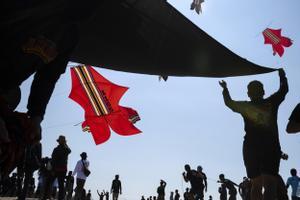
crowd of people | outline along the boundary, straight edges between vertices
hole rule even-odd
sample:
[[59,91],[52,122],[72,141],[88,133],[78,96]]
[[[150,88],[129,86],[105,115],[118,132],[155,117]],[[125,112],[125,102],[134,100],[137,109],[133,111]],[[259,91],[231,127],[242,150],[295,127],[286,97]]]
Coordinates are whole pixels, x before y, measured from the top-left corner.
[[[17,167],[17,172],[13,173],[11,177],[2,177],[1,182],[1,195],[6,196],[18,196],[19,200],[25,199],[27,197],[36,197],[42,199],[47,199],[57,196],[59,200],[65,199],[71,199],[72,197],[74,185],[74,176],[76,176],[76,186],[74,199],[81,200],[83,196],[91,196],[90,192],[86,193],[84,189],[84,184],[86,179],[89,174],[89,162],[87,159],[87,153],[83,151],[80,155],[81,159],[77,163],[73,172],[69,171],[67,176],[67,171],[68,157],[72,150],[68,146],[65,136],[61,135],[57,140],[58,144],[53,150],[51,158],[47,157],[41,159],[40,151],[32,151],[32,147],[30,148],[30,152],[26,158],[24,164]],[[36,188],[33,176],[33,172],[38,169],[38,183]],[[29,158],[34,158],[34,163],[31,159],[27,160]],[[30,162],[30,165],[26,164]],[[58,195],[56,194],[58,189]],[[40,149],[41,145],[39,145]]]
[[[299,178],[296,169],[291,169],[291,176],[285,184],[279,173],[280,159],[288,159],[288,155],[282,152],[279,139],[277,120],[277,115],[280,104],[282,103],[288,91],[288,85],[284,70],[279,68],[280,87],[278,91],[268,98],[264,98],[264,94],[263,84],[258,81],[253,81],[248,84],[248,95],[251,101],[236,101],[231,99],[226,81],[221,81],[220,85],[223,89],[223,94],[225,105],[235,112],[239,113],[243,117],[245,124],[245,134],[243,146],[243,152],[244,164],[246,168],[247,175],[239,185],[228,179],[226,179],[224,174],[220,174],[218,182],[220,186],[218,190],[220,200],[236,200],[238,192],[243,200],[288,200],[287,189],[290,185],[292,189],[292,200],[300,200]],[[23,160],[17,167],[17,173],[12,173],[11,177],[1,177],[1,195],[10,196],[18,196],[18,199],[23,200],[27,197],[37,197],[44,200],[57,196],[58,200],[69,199],[82,200],[80,199],[91,199],[91,191],[86,192],[84,188],[85,182],[90,173],[89,167],[89,163],[86,152],[82,152],[73,172],[71,170],[67,175],[67,169],[68,157],[71,151],[67,144],[66,138],[61,135],[57,140],[58,146],[53,150],[51,158],[41,158],[41,143],[37,142],[26,146]],[[198,166],[196,170],[192,169],[189,165],[185,165],[182,175],[185,182],[190,182],[191,187],[186,189],[182,196],[184,200],[203,200],[208,187],[206,174],[202,171],[202,167]],[[292,113],[286,129],[287,133],[296,133],[300,131],[300,104],[298,104]],[[117,174],[112,183],[111,191],[113,200],[118,200],[119,196],[122,192],[121,182]],[[165,200],[165,189],[167,185],[166,181],[161,180],[157,192],[157,196],[152,196],[145,199],[147,200]],[[179,200],[181,196],[177,189],[170,194],[170,200]],[[109,192],[105,191],[101,192],[97,191],[100,200],[109,199]],[[38,169],[39,175],[37,187],[35,189],[35,181],[32,174]],[[2,132],[2,138],[5,138],[5,132]],[[76,187],[74,188],[75,182],[74,176],[76,176]],[[76,194],[73,196],[73,188]],[[143,195],[141,200],[145,200]],[[212,195],[208,198],[212,199]]]
[[[84,159],[84,163],[88,163],[86,152],[81,153],[81,159],[77,163],[74,172],[69,171],[67,175],[62,178],[63,186],[59,185],[58,177],[54,178],[53,174],[49,168],[50,164],[52,160],[48,158],[44,158],[43,161],[44,165],[39,169],[38,183],[36,188],[34,177],[30,178],[30,183],[28,187],[26,197],[31,198],[48,199],[62,199],[69,200],[73,199],[78,200],[91,200],[92,198],[91,190],[86,191],[84,188],[84,184],[80,183],[84,176],[81,174],[79,178],[77,174],[77,186],[75,189],[75,195],[73,195],[74,183],[74,175],[79,172],[79,167],[78,163],[82,163]],[[185,192],[181,195],[178,189],[170,192],[169,200],[203,200],[208,187],[206,174],[202,171],[202,167],[198,165],[197,170],[191,169],[190,165],[184,165],[185,172],[182,173],[184,180],[190,183],[190,187],[186,188]],[[252,184],[249,178],[243,176],[243,180],[239,185],[229,179],[225,178],[225,174],[220,174],[217,183],[221,184],[218,189],[220,200],[236,200],[238,193],[242,200],[251,200],[251,194]],[[14,197],[19,195],[17,194],[22,192],[22,177],[19,177],[17,173],[12,173],[11,177],[0,184],[0,196]],[[115,175],[115,178],[112,182],[110,192],[104,190],[101,192],[97,191],[99,200],[110,200],[110,194],[112,194],[111,199],[114,200],[119,200],[119,194],[122,194],[122,187],[121,182],[119,179],[119,175]],[[284,187],[289,188],[291,185],[292,191],[291,200],[299,200],[299,194],[300,195],[298,186],[300,182],[300,179],[297,175],[297,171],[293,168],[290,172],[292,176],[288,178]],[[166,181],[161,180],[157,190],[157,195],[150,196],[146,198],[142,195],[141,200],[167,200],[165,190],[167,185]],[[278,200],[289,199],[286,195],[284,198],[277,198]],[[207,200],[212,200],[213,198],[210,194]],[[47,188],[50,181],[51,183],[51,187]],[[45,193],[48,188],[51,192]],[[284,194],[288,194],[286,190]],[[58,189],[60,192],[56,193]],[[87,178],[86,175],[84,180]],[[78,178],[80,179],[78,183]]]
[[[34,162],[39,167],[29,165],[24,165],[18,166],[17,171],[12,173],[10,177],[0,179],[0,196],[9,197],[18,197],[18,200],[24,200],[27,198],[37,198],[43,200],[49,199],[68,200],[91,200],[92,198],[91,190],[86,191],[84,187],[86,179],[90,175],[89,162],[87,159],[87,153],[83,151],[80,155],[80,158],[76,164],[74,171],[69,171],[67,174],[68,157],[72,150],[68,146],[65,136],[61,135],[57,138],[58,145],[53,150],[51,158],[47,157],[43,158],[35,151],[30,151],[29,157],[34,157],[36,162]],[[122,194],[122,189],[121,182],[119,179],[119,175],[115,175],[115,178],[112,182],[111,188],[112,200],[118,200],[119,194]],[[109,200],[109,192],[103,190],[101,193],[97,190],[100,200]],[[36,186],[33,174],[38,169],[38,182]],[[27,170],[22,169],[25,166],[25,168],[31,168]]]

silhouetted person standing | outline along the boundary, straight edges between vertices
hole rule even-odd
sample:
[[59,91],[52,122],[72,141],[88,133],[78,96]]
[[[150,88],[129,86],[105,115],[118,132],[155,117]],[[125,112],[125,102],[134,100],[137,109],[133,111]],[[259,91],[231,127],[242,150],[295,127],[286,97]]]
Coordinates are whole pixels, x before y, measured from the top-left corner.
[[183,195],[184,199],[185,200],[191,200],[189,199],[190,193],[189,192],[189,188],[186,188],[186,190]]
[[236,200],[237,191],[235,187],[235,186],[239,186],[237,184],[228,179],[225,179],[225,178],[224,174],[220,174],[219,177],[219,182],[223,184],[224,184],[224,186],[228,189],[229,199],[227,200]]
[[289,133],[295,133],[300,132],[300,102],[295,108],[292,113],[289,119],[289,121],[287,125],[286,131]]
[[183,174],[182,174],[185,181],[186,182],[190,182],[191,186],[190,192],[193,194],[195,200],[200,200],[201,198],[201,194],[203,193],[203,189],[202,184],[199,180],[199,174],[196,170],[192,170],[188,164],[186,164],[185,166],[186,174],[184,171]]
[[109,192],[107,192],[109,191],[105,192],[105,200],[109,200]]
[[[251,180],[252,184],[251,195],[251,199],[255,199],[274,200],[276,195],[276,190],[278,183],[278,176],[281,154],[277,122],[278,107],[284,99],[288,91],[288,85],[284,70],[279,68],[280,86],[278,91],[269,97],[265,99],[263,97],[265,93],[262,82],[257,81],[253,81],[248,84],[248,95],[251,101],[235,101],[231,99],[225,80],[219,83],[223,89],[223,95],[225,104],[233,111],[241,114],[244,120],[246,133],[244,138],[243,151],[244,162],[248,176]],[[262,187],[264,187],[264,194],[262,194]]]
[[204,191],[207,192],[207,179],[206,174],[201,170],[203,170],[201,166],[198,166],[197,168],[198,176],[198,180],[201,187],[200,190],[201,191],[200,194],[200,199],[203,200],[204,200]]
[[208,200],[213,200],[212,196],[210,195]]
[[91,190],[88,190],[88,194],[87,192],[85,200],[92,200],[91,194]]
[[175,191],[175,195],[174,200],[179,200],[180,199],[180,195],[177,189]]
[[122,194],[122,190],[121,181],[119,179],[119,175],[115,175],[115,179],[112,182],[111,188],[111,192],[113,197],[113,200],[118,200],[119,194],[121,195]]
[[158,195],[157,200],[165,200],[165,188],[167,184],[166,183],[164,180],[161,180],[160,183],[160,185],[157,189],[157,191]]
[[224,183],[223,182],[219,188],[218,187],[218,191],[220,194],[220,200],[227,200],[227,192],[226,187]]
[[70,171],[69,170],[68,175],[66,178],[66,189],[67,197],[66,195],[67,200],[71,200],[73,192],[74,184],[74,177],[72,175],[72,171]]
[[84,168],[89,168],[89,162],[87,159],[87,153],[85,152],[83,152],[80,154],[81,158],[77,163],[73,172],[72,176],[75,176],[73,175],[77,174],[76,181],[75,195],[74,199],[77,200],[81,200],[81,198],[83,195],[84,186],[86,181],[87,176],[86,175],[84,172]]
[[44,199],[48,198],[50,194],[50,189],[55,179],[57,178],[58,182],[59,191],[58,200],[63,200],[65,195],[64,188],[64,182],[67,170],[68,155],[72,152],[71,151],[67,144],[67,142],[65,138],[65,136],[60,135],[57,141],[59,144],[53,151],[52,155],[51,164],[52,168],[51,172],[46,180],[45,188],[45,192],[43,198]]
[[174,200],[174,192],[172,191],[171,190],[169,200]]
[[99,193],[98,189],[97,192],[97,193],[99,197],[99,200],[104,200],[104,193],[103,192]]
[[300,200],[300,197],[297,197],[297,190],[299,186],[298,186],[300,182],[300,177],[297,176],[297,170],[293,168],[293,169],[290,170],[291,178],[290,176],[287,180],[286,186],[288,189],[290,185],[292,189],[291,199],[294,200]]
[[33,185],[34,187],[36,186],[32,184],[32,181],[34,181],[33,176],[34,171],[36,171],[40,166],[41,162],[42,146],[40,142],[37,143],[32,145],[27,145],[26,149],[25,150],[25,154],[23,159],[22,168],[21,166],[17,167],[23,169],[21,170],[24,174],[24,181],[22,191],[18,198],[20,200],[25,200],[26,196],[31,197],[33,194],[34,190]]
[[243,181],[239,184],[239,186],[238,190],[240,195],[242,199],[243,200],[250,200],[251,184],[250,180],[246,177],[243,177]]

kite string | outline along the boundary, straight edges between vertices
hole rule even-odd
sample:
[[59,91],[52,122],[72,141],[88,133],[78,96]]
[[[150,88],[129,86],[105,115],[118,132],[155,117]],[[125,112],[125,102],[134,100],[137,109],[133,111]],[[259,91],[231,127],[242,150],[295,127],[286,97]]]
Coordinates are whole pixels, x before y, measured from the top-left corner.
[[77,126],[83,122],[79,122],[77,121],[75,122],[70,122],[59,124],[54,125],[43,128],[44,129],[49,129],[61,127],[68,126],[70,125]]

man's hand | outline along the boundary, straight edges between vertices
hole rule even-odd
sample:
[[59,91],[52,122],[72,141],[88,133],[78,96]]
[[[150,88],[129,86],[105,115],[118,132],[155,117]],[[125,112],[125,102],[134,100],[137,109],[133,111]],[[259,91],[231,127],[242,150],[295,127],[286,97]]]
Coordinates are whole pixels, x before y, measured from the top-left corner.
[[224,89],[228,88],[227,87],[227,83],[223,80],[221,81],[219,81],[219,85]]
[[285,77],[286,76],[285,72],[283,68],[279,68],[278,71],[280,77]]

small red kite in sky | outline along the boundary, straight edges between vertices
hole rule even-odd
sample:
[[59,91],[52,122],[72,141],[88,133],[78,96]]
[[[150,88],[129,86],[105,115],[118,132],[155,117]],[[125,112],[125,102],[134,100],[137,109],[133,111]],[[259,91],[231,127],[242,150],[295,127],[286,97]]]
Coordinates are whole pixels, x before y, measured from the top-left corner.
[[281,36],[281,29],[276,29],[278,30],[268,28],[263,31],[263,35],[265,40],[264,43],[267,44],[271,44],[273,49],[273,55],[276,55],[277,52],[280,57],[282,56],[284,52],[284,48],[282,47],[290,47],[292,44],[292,40],[286,37]]
[[124,136],[132,135],[142,132],[132,124],[140,119],[138,113],[131,108],[124,107],[119,105],[119,102],[121,98],[128,89],[127,87],[120,86],[113,83],[106,79],[90,66],[83,66],[85,65],[71,68],[72,88],[69,97],[80,105],[85,111],[85,120],[82,124],[83,131],[87,131],[92,133],[94,140],[97,145],[103,143],[109,139],[110,135],[110,128],[117,133]]

